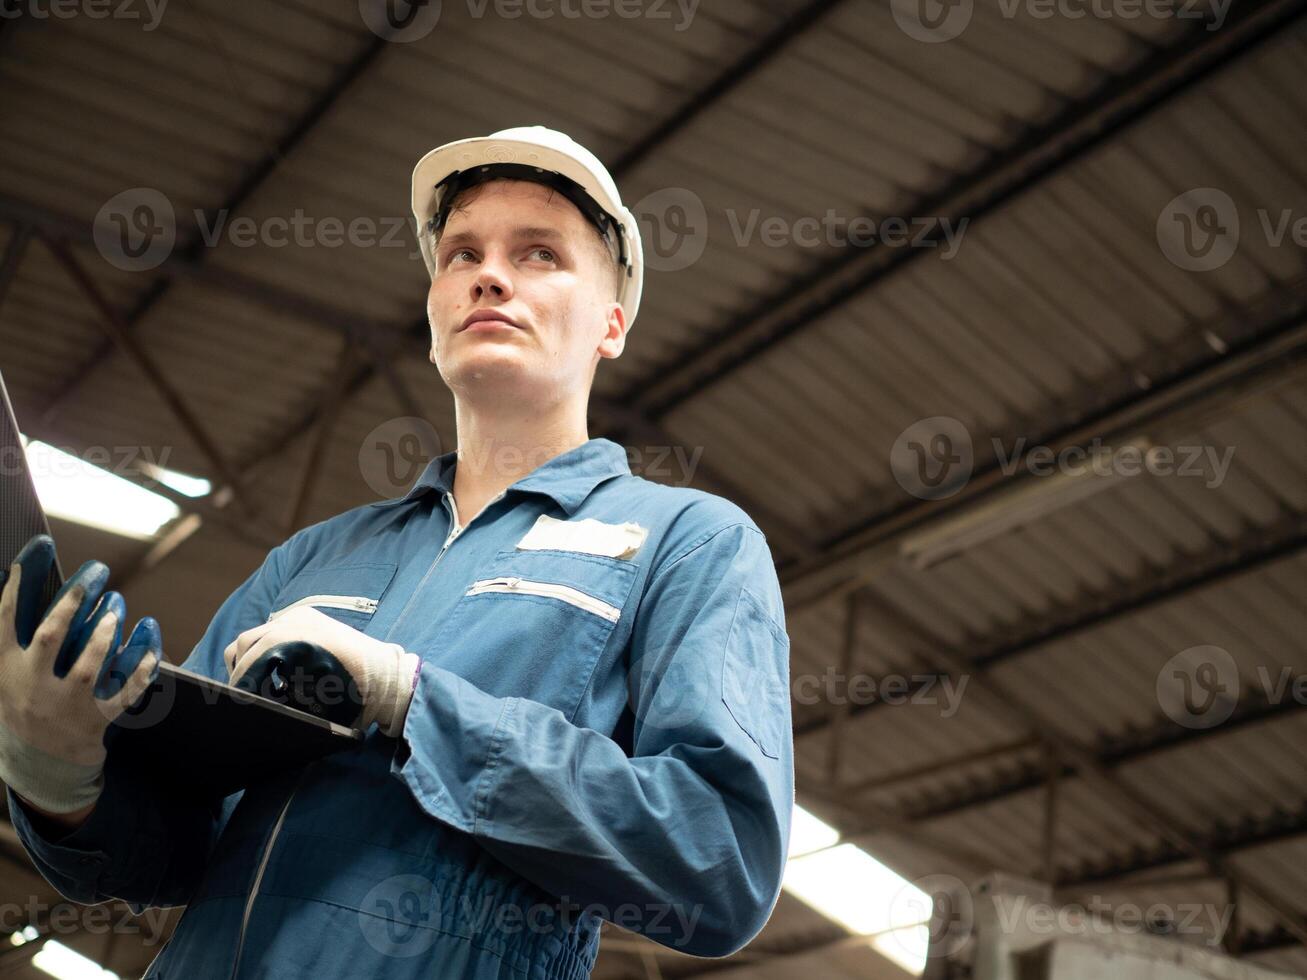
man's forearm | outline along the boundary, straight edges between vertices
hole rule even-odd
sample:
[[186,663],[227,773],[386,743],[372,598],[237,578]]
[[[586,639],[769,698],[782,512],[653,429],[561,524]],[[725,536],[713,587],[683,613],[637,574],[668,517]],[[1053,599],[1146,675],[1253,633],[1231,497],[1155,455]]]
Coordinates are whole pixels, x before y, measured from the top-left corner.
[[207,863],[222,810],[222,800],[202,800],[187,793],[175,796],[151,776],[117,766],[112,758],[107,763],[104,791],[93,805],[62,813],[34,806],[9,788],[10,816],[24,846],[40,873],[67,899],[92,906],[113,897],[143,907],[165,907],[185,903],[194,890]]

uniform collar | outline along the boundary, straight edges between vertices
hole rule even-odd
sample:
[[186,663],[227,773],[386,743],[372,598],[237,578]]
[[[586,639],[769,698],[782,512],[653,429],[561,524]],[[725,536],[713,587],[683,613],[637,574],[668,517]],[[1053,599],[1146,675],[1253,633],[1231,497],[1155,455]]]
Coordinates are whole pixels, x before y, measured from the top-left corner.
[[[626,453],[622,446],[606,438],[591,438],[586,442],[547,461],[510,486],[506,490],[543,494],[555,501],[569,516],[576,511],[598,484],[616,476],[632,475]],[[408,492],[398,501],[407,501],[433,490],[443,494],[452,492],[457,461],[457,449],[433,459]]]

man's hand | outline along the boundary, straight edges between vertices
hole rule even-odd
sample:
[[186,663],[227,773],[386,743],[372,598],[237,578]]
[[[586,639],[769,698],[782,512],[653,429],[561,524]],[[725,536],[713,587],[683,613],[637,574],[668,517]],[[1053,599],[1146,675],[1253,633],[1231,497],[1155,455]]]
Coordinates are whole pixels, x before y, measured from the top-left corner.
[[366,732],[375,720],[387,736],[396,737],[401,733],[415,684],[420,659],[396,644],[379,641],[334,619],[311,607],[294,608],[272,621],[242,632],[224,651],[224,659],[233,685],[264,653],[280,643],[302,641],[317,644],[336,657],[357,683],[364,707],[355,726]]
[[35,808],[47,814],[89,813],[103,786],[104,734],[110,723],[143,693],[153,679],[162,652],[158,624],[151,618],[142,619],[123,648],[118,648],[126,606],[118,592],[104,592],[109,568],[98,562],[88,562],[68,580],[46,610],[41,601],[43,588],[55,559],[53,540],[42,534],[31,540],[10,567],[0,598],[0,778]]

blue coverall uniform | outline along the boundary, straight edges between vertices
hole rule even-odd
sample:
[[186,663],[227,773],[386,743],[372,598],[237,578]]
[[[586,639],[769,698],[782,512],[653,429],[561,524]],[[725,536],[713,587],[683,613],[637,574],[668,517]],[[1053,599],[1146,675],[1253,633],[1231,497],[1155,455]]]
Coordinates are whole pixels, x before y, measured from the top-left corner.
[[[356,508],[294,534],[225,601],[184,667],[225,681],[222,652],[235,636],[298,600],[422,657],[420,673],[401,739],[371,731],[360,746],[221,800],[190,800],[170,790],[167,772],[147,782],[109,763],[103,794],[87,823],[63,838],[43,839],[14,795],[8,797],[15,826],[41,872],[67,898],[88,904],[119,897],[137,908],[188,905],[178,927],[145,976],[183,980],[387,977],[489,980],[584,980],[594,967],[602,918],[686,953],[720,957],[743,947],[766,923],[781,888],[794,794],[787,637],[778,580],[764,535],[742,509],[722,498],[633,476],[621,445],[595,437],[533,470],[460,529],[452,492],[455,452],[433,459],[406,496]],[[622,524],[648,532],[634,554],[601,554]],[[547,547],[530,546],[534,527],[568,521],[544,540]],[[591,533],[569,536],[585,520]]]

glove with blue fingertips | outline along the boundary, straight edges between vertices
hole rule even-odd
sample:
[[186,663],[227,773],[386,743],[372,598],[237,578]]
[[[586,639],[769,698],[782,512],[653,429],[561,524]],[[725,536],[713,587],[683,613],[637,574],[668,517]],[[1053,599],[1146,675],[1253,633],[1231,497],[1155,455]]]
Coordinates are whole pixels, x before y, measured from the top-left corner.
[[143,619],[120,650],[125,603],[118,592],[105,592],[110,570],[100,562],[88,561],[64,585],[48,605],[43,602],[44,586],[56,558],[52,539],[41,534],[30,541],[8,569],[0,596],[0,778],[19,796],[42,811],[59,814],[82,810],[96,802],[103,787],[104,735],[110,723],[142,694],[155,677],[163,651],[157,622]]

